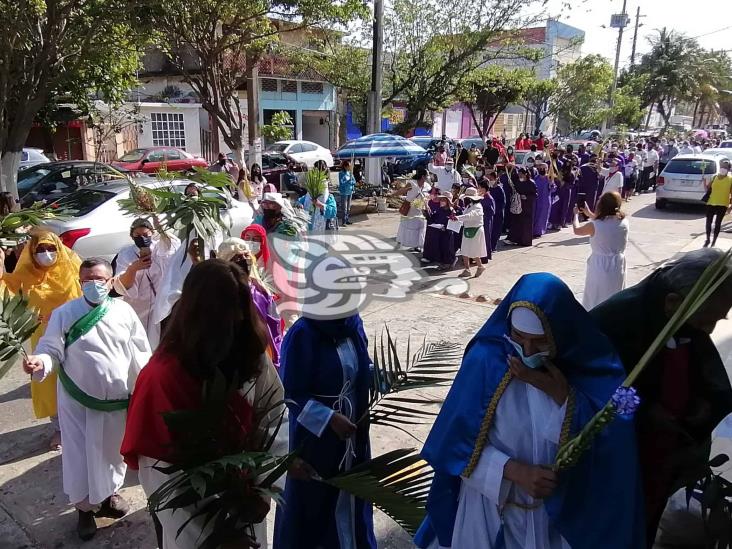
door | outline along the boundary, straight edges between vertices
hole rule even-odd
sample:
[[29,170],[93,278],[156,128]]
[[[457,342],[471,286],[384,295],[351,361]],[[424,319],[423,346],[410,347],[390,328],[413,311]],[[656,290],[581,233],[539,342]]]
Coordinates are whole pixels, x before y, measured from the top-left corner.
[[304,143],[301,145],[303,152],[303,157],[309,168],[312,168],[316,162],[322,159],[318,153],[318,148],[315,144]]
[[162,149],[158,149],[149,151],[144,159],[145,161],[141,170],[145,173],[156,173],[162,166],[165,159],[165,151]]
[[179,150],[175,149],[166,149],[166,162],[168,171],[174,171],[185,172],[191,169],[190,162],[183,156]]

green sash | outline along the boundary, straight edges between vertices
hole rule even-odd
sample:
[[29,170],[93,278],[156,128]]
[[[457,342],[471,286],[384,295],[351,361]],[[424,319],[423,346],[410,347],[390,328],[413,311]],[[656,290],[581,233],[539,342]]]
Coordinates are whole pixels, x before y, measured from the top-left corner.
[[478,232],[480,228],[481,227],[464,227],[463,230],[463,236],[466,238],[474,238]]
[[[89,395],[79,388],[75,383],[66,373],[61,362],[58,371],[59,380],[68,394],[84,407],[97,411],[108,412],[123,410],[128,408],[129,398],[108,400],[98,399]],[[65,347],[67,348],[91,330],[106,314],[111,309],[112,298],[108,298],[77,320],[68,331],[65,338]]]

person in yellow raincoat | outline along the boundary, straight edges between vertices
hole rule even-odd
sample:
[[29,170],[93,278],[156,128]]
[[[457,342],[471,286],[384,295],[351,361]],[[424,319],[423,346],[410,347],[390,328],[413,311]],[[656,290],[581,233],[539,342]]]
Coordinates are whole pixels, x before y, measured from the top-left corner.
[[[31,350],[35,348],[38,341],[45,331],[52,311],[61,305],[82,295],[79,280],[79,269],[82,260],[76,253],[64,245],[57,235],[45,229],[34,228],[29,232],[30,240],[21,252],[17,265],[12,273],[4,273],[4,252],[0,251],[0,274],[4,283],[11,292],[16,293],[21,290],[28,298],[29,304],[40,311],[41,324],[31,338]],[[41,382],[31,381],[31,391],[34,413],[37,418],[51,417],[51,421],[56,431],[51,440],[51,449],[57,449],[60,445],[60,434],[58,428],[56,394],[56,374],[54,373]]]

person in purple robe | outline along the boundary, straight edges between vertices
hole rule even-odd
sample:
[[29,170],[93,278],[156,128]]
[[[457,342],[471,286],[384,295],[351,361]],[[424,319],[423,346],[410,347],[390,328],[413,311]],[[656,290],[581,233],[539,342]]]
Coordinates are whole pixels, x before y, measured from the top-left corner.
[[491,251],[495,253],[503,229],[506,204],[507,202],[505,192],[503,186],[498,180],[496,172],[492,171],[487,173],[490,194],[493,198],[495,206],[495,213],[493,219],[492,228],[490,236],[490,243]]
[[483,177],[478,180],[478,193],[482,197],[481,204],[483,209],[484,219],[483,225],[487,244],[486,249],[488,254],[481,259],[482,263],[487,263],[492,257],[492,253],[493,249],[490,241],[493,231],[493,225],[496,209],[496,204],[490,192],[490,185],[487,178]]
[[573,218],[573,209],[577,202],[577,175],[572,162],[568,161],[562,166],[562,177],[565,182],[565,184],[569,186],[569,206],[568,211],[565,215],[564,220],[565,225],[571,225]]
[[572,212],[570,205],[571,188],[570,183],[574,183],[571,170],[564,170],[562,166],[558,175],[557,187],[551,210],[549,221],[550,229],[559,230],[567,227],[566,217],[568,211]]
[[507,237],[507,242],[514,245],[523,246],[532,246],[534,216],[537,194],[536,184],[530,177],[529,171],[525,168],[518,169],[518,178],[515,187],[515,191],[521,198],[521,213],[517,214],[511,213],[511,218],[509,233]]
[[590,158],[591,161],[579,167],[578,193],[585,194],[586,204],[590,205],[591,209],[595,206],[598,199],[601,193],[600,180],[601,176],[598,169],[597,156],[593,154]]
[[452,195],[446,192],[436,196],[437,207],[432,206],[432,199],[424,213],[427,220],[427,225],[423,251],[423,258],[429,262],[439,264],[438,269],[444,271],[450,269],[455,262],[456,254],[455,244],[457,233],[447,229],[448,220],[455,214],[452,208]]
[[580,144],[578,148],[577,154],[579,158],[579,165],[581,166],[585,164],[590,161],[591,155],[586,149],[586,144]]
[[534,213],[533,238],[538,238],[544,235],[547,231],[551,206],[553,184],[547,175],[547,166],[543,162],[537,163],[538,169],[538,174],[534,180],[536,185],[537,191],[536,205]]
[[511,216],[510,207],[511,197],[513,193],[513,189],[518,180],[518,175],[514,165],[509,163],[505,167],[505,171],[501,172],[498,179],[502,186],[505,194],[505,199],[503,227],[503,232],[507,233],[510,229]]

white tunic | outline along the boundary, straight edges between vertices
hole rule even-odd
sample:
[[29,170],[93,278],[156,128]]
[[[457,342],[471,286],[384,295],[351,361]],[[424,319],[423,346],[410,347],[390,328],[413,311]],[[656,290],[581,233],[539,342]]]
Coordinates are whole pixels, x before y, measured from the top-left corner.
[[[269,454],[282,456],[287,454],[289,446],[287,409],[284,403],[284,390],[276,370],[271,361],[265,354],[261,359],[265,363],[251,391],[251,383],[247,383],[240,391],[255,408],[255,417],[262,417],[261,425],[268,426],[269,437],[273,434],[280,421],[281,414],[285,413]],[[204,519],[201,517],[193,518],[178,536],[177,531],[191,516],[195,507],[177,508],[174,513],[170,511],[163,511],[156,514],[163,528],[163,541],[161,549],[196,549],[211,532],[212,522],[202,531]],[[145,456],[139,456],[139,482],[148,497],[171,477],[154,468],[154,466],[165,466],[170,464]],[[254,526],[255,537],[264,549],[268,547],[267,538],[267,520]],[[284,476],[274,484],[279,490],[284,490]],[[275,403],[281,404],[272,408]]]
[[[48,326],[35,351],[44,362],[44,370],[35,375],[38,380],[43,378],[62,362],[66,373],[82,391],[98,399],[123,399],[130,395],[140,371],[150,358],[150,347],[143,327],[131,306],[120,300],[113,300],[107,314],[86,334],[65,349],[65,335],[76,321],[93,308],[81,297],[53,310]],[[124,481],[126,466],[119,452],[125,428],[127,411],[103,412],[87,409],[70,396],[58,381],[58,414],[63,445],[62,466],[64,491],[73,504],[82,502],[88,497],[90,505],[99,504],[120,489]]]
[[626,268],[626,261],[624,253],[627,245],[629,225],[627,219],[620,220],[616,217],[609,217],[602,220],[593,220],[594,235],[589,238],[592,252],[587,261],[586,278],[583,299],[584,307],[589,310],[606,300],[625,287]]
[[[503,478],[504,465],[512,458],[527,464],[551,465],[556,455],[567,403],[560,408],[545,392],[518,380],[512,380],[499,402],[488,440],[477,466],[470,477],[462,479],[451,549],[490,549],[496,547],[496,538],[502,526],[506,549],[571,549],[569,545],[549,522],[549,518],[542,504],[530,511],[510,504],[532,505],[539,503],[518,486]],[[435,540],[432,549],[440,547]]]
[[[124,300],[131,305],[139,317],[146,331],[152,349],[156,348],[159,342],[160,334],[160,325],[153,321],[153,310],[157,295],[161,287],[165,273],[170,263],[171,258],[180,246],[180,241],[174,236],[167,241],[157,236],[153,239],[151,247],[151,267],[137,272],[132,287],[126,288],[116,279],[115,290],[122,295]],[[134,244],[121,250],[117,256],[116,273],[124,273],[132,263],[139,259],[139,249]]]
[[430,188],[426,183],[421,189],[416,182],[411,181],[409,190],[404,199],[412,203],[412,205],[407,216],[402,216],[400,222],[396,239],[398,244],[408,248],[422,248],[426,232],[426,220],[422,212],[424,206],[418,203],[426,201]]
[[454,167],[448,172],[445,166],[436,166],[431,163],[427,166],[429,171],[437,176],[437,181],[436,185],[441,192],[450,192],[455,184],[459,185],[462,183],[462,179],[459,173]]
[[458,221],[463,222],[464,228],[478,228],[477,233],[471,238],[467,238],[464,231],[460,251],[460,255],[470,258],[481,258],[487,256],[487,248],[485,234],[485,230],[483,226],[484,218],[483,206],[478,202],[473,202],[464,212],[464,214],[457,216]]

